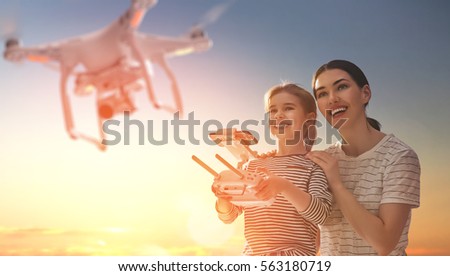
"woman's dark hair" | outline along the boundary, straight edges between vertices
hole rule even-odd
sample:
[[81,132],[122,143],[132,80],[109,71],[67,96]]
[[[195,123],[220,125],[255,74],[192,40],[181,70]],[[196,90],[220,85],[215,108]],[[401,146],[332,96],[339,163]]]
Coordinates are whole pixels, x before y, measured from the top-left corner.
[[[360,88],[362,88],[366,85],[369,85],[367,78],[363,72],[358,66],[351,62],[346,60],[332,60],[318,68],[313,77],[312,83],[313,93],[316,99],[316,93],[315,84],[318,77],[324,72],[328,70],[335,69],[339,69],[347,72]],[[367,121],[371,126],[377,130],[381,130],[381,124],[376,120],[367,116]],[[367,107],[368,103],[364,106]]]

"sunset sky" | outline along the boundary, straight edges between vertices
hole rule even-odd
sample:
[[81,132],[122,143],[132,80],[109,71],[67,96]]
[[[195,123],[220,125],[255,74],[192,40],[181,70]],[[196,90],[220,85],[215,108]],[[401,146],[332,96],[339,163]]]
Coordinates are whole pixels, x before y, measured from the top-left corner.
[[[190,111],[201,124],[191,134],[200,142],[197,146],[189,142],[188,127],[180,127],[180,138],[186,140],[185,145],[178,145],[173,138],[172,114],[152,108],[144,91],[134,95],[138,109],[130,118],[142,121],[146,127],[145,132],[161,138],[163,122],[169,122],[167,145],[138,144],[138,128],[130,128],[131,146],[121,143],[101,152],[88,142],[71,140],[65,131],[59,93],[59,73],[39,64],[30,63],[16,64],[0,60],[0,255],[240,255],[244,244],[242,217],[230,225],[223,225],[216,216],[211,190],[212,176],[191,160],[193,153],[219,171],[226,168],[213,157],[217,152],[233,163],[238,162],[224,148],[208,145],[203,127],[208,120],[216,120],[225,126],[232,120],[239,120],[238,129],[244,120],[256,120],[258,125],[249,128],[260,133],[260,143],[253,148],[261,152],[274,148],[264,137],[262,122],[264,115],[263,94],[272,86],[284,81],[296,82],[310,91],[312,74],[322,64],[332,59],[348,59],[360,66],[367,75],[373,93],[367,115],[381,121],[383,132],[392,133],[415,149],[421,161],[421,206],[413,211],[408,253],[412,255],[450,255],[449,161],[450,151],[448,147],[450,108],[450,37],[448,33],[450,2],[443,0],[420,1],[416,0],[344,0],[340,1],[264,0],[162,0],[146,14],[139,31],[167,36],[182,36],[211,9],[222,3],[230,3],[228,10],[215,22],[205,28],[215,45],[207,52],[172,58],[168,62],[176,75],[187,115]],[[0,3],[0,21],[4,26],[13,16],[20,26],[19,31],[23,45],[40,45],[92,32],[109,24],[128,8],[130,0],[86,0],[5,0]],[[96,135],[96,114],[93,97],[78,98],[71,96],[75,122],[77,130]],[[173,101],[166,76],[155,67],[155,89],[157,97],[167,102]],[[325,137],[326,130],[324,118],[320,116],[319,136]],[[315,149],[323,149],[330,145],[324,140]],[[123,123],[117,129],[125,132]]]

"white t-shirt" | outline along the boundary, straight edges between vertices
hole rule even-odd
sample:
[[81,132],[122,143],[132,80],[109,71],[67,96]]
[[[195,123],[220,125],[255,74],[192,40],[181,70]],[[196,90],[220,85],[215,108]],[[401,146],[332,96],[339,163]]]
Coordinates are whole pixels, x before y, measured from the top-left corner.
[[[384,137],[379,143],[370,150],[356,157],[348,156],[341,150],[341,142],[325,150],[338,159],[341,178],[345,186],[366,209],[377,216],[381,204],[388,203],[396,203],[409,204],[413,208],[419,207],[420,201],[420,166],[417,154],[407,145],[390,133]],[[355,232],[333,200],[332,213],[321,227],[321,240],[320,255],[378,255],[375,250]],[[406,255],[405,250],[408,244],[408,234],[411,218],[410,213],[397,246],[389,255]]]

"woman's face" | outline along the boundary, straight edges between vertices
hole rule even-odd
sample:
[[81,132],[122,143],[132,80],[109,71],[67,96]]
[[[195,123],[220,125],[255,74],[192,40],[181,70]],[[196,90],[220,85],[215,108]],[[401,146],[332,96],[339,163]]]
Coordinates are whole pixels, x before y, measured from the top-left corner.
[[303,137],[301,132],[303,125],[307,119],[313,115],[306,114],[302,106],[298,97],[283,91],[277,94],[276,94],[269,99],[269,109],[270,129],[271,133],[279,138],[290,139],[301,138]]
[[316,97],[319,110],[333,127],[339,129],[344,126],[349,126],[360,118],[364,118],[365,123],[365,105],[370,99],[371,94],[369,86],[365,84],[364,88],[360,88],[350,75],[345,71],[338,69],[331,69],[325,71],[319,75],[314,84]]

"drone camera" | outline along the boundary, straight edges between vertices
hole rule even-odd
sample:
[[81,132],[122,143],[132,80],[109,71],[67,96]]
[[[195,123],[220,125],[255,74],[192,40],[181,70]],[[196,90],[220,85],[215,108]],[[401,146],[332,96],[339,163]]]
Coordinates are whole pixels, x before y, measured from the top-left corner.
[[98,112],[99,116],[103,119],[110,119],[116,114],[127,111],[131,113],[135,111],[135,107],[129,98],[127,94],[118,94],[114,93],[103,98],[104,99],[99,99],[98,104]]
[[104,119],[108,119],[112,118],[114,114],[114,110],[112,106],[107,104],[105,104],[100,106],[99,106],[98,110],[100,117]]

